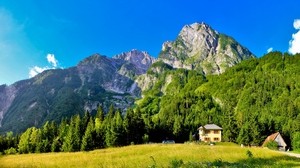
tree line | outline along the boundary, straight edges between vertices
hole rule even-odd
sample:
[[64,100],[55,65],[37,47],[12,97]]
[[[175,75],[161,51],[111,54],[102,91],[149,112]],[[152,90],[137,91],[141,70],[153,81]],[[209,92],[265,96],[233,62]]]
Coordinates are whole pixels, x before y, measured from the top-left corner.
[[87,151],[106,147],[121,146],[132,144],[139,144],[148,142],[148,136],[145,131],[145,125],[140,112],[128,109],[125,115],[123,116],[120,111],[111,106],[107,114],[105,115],[100,105],[95,116],[91,116],[89,112],[85,112],[84,116],[76,115],[72,117],[68,120],[64,118],[58,125],[54,122],[47,122],[40,128],[33,127],[29,128],[20,135],[14,137],[11,131],[5,135],[0,136],[0,152],[8,154],[15,153],[33,153],[56,152],[64,152]]

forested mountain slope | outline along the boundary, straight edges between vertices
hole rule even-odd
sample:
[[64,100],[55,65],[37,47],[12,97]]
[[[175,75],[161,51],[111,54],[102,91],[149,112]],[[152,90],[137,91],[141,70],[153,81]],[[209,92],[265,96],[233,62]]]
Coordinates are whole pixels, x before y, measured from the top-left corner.
[[[246,60],[231,68],[221,75],[204,76],[199,72],[180,69],[165,69],[159,77],[158,82],[154,84],[151,88],[143,93],[143,98],[137,102],[139,108],[145,116],[145,120],[149,127],[160,129],[170,135],[180,138],[181,136],[187,137],[190,132],[195,133],[200,125],[211,123],[219,124],[223,129],[223,140],[228,141],[234,141],[245,144],[251,144],[260,145],[266,136],[276,131],[280,131],[288,141],[292,139],[294,133],[300,130],[300,54],[294,56],[287,54],[283,54],[279,52],[272,52],[258,59]],[[147,72],[155,76],[155,71]]]

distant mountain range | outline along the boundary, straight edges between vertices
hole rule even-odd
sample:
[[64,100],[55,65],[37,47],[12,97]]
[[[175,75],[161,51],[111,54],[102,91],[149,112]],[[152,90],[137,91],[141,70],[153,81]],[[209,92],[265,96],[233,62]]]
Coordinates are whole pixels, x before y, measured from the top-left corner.
[[[85,111],[93,112],[100,104],[106,110],[112,105],[124,111],[129,107],[133,105],[136,100],[141,97],[143,91],[147,89],[156,82],[157,77],[150,74],[154,71],[159,75],[163,68],[168,68],[175,69],[182,68],[197,71],[204,74],[219,74],[243,60],[256,57],[250,51],[228,36],[217,32],[208,25],[204,23],[195,23],[183,27],[175,41],[171,42],[165,42],[157,59],[151,56],[146,52],[135,50],[122,53],[111,58],[98,54],[90,56],[83,60],[77,65],[73,67],[65,69],[61,69],[47,70],[30,79],[19,81],[9,86],[5,85],[0,85],[0,134],[9,131],[20,132],[31,126],[40,126],[46,121],[50,120],[59,121],[64,117],[70,117],[75,114],[82,113]],[[165,66],[157,66],[162,64]]]

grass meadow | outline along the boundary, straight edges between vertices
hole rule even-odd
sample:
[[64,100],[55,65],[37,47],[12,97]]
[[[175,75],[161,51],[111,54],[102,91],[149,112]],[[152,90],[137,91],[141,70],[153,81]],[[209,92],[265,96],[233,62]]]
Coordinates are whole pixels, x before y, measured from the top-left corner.
[[144,168],[151,167],[151,168],[162,167],[241,167],[300,167],[300,159],[284,155],[284,154],[264,148],[242,148],[237,145],[229,143],[221,143],[213,146],[194,144],[159,144],[137,145],[128,146],[124,147],[103,149],[86,152],[62,153],[28,154],[12,155],[4,155],[0,156],[0,167],[6,168],[7,167],[60,167],[64,168],[71,167],[79,167],[120,168],[133,167]]

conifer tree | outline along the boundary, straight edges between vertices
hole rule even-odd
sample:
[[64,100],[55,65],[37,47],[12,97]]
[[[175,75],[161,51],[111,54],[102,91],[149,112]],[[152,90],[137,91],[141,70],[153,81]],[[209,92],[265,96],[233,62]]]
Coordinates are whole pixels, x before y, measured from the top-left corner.
[[136,143],[134,144],[139,144],[143,142],[143,136],[145,133],[145,124],[140,111],[137,107],[136,111],[131,110],[133,109],[128,109],[124,118],[124,130],[126,134],[126,144],[130,144],[132,142]]
[[100,121],[102,122],[103,121],[105,116],[103,111],[102,106],[99,105],[98,109],[97,110],[96,116],[94,117],[99,118]]
[[89,122],[90,118],[91,117],[89,112],[87,110],[84,114],[83,118],[81,119],[80,134],[83,136],[85,133],[85,131]]
[[90,118],[89,122],[86,129],[85,133],[82,139],[81,148],[82,151],[86,151],[93,150],[95,146],[93,145],[95,144],[94,141],[96,139],[92,139],[96,136],[94,136],[95,132],[94,126],[94,122],[92,118]]
[[32,127],[30,128],[29,128],[21,135],[20,140],[18,145],[18,149],[19,153],[29,153],[31,148],[30,139],[31,134],[33,129],[33,127]]
[[102,120],[101,122],[99,118],[95,118],[95,135],[94,135],[95,137],[94,138],[95,148],[103,148],[105,143],[104,140],[105,142],[104,134],[105,136],[105,127]]
[[80,149],[80,143],[81,139],[80,132],[80,117],[79,115],[75,115],[77,116],[71,118],[70,127],[69,125],[68,132],[62,146],[63,150],[63,151],[68,152],[72,152],[81,150]]

